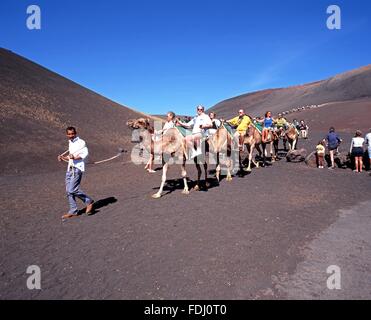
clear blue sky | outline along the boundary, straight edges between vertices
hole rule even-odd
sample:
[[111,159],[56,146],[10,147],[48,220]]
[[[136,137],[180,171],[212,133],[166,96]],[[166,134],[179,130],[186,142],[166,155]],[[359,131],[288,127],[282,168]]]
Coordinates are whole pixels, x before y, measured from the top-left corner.
[[[73,0],[56,1],[52,0],[1,0],[0,5],[0,45],[32,60],[113,100],[144,112],[155,114],[173,110],[179,114],[193,114],[198,103],[210,107],[222,100],[241,94],[267,88],[288,86],[318,80],[371,63],[371,0],[330,1],[316,0],[295,1],[291,0],[254,1],[244,0],[107,0],[103,1]],[[38,4],[42,11],[42,30],[32,32],[26,28],[26,7],[31,4]],[[342,30],[329,31],[326,26],[327,15],[326,10],[330,4],[338,4],[342,10]]]

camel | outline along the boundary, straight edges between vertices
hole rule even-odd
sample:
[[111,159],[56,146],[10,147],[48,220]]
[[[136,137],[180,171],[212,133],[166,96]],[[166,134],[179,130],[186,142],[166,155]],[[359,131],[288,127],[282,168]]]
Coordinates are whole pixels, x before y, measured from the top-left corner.
[[293,125],[290,125],[285,131],[285,136],[287,140],[289,143],[289,151],[295,150],[297,145],[298,137],[298,133],[296,129]]
[[216,154],[216,177],[219,183],[220,179],[220,173],[221,169],[220,162],[220,154],[224,154],[227,158],[226,163],[227,170],[227,174],[226,181],[232,181],[231,171],[232,165],[231,155],[232,139],[224,125],[222,125],[216,130],[215,134],[210,137],[208,141],[210,150],[211,152]]
[[[244,140],[244,144],[247,145],[248,153],[249,153],[248,158],[249,162],[248,163],[248,167],[243,170],[250,173],[251,169],[251,162],[253,162],[256,167],[259,167],[259,164],[253,160],[253,154],[254,148],[259,152],[260,158],[263,154],[263,166],[265,166],[267,153],[266,146],[268,143],[270,146],[270,153],[272,162],[275,162],[277,157],[278,151],[278,144],[279,138],[276,132],[271,131],[269,132],[267,141],[263,142],[262,139],[262,135],[255,125],[251,124],[248,128]],[[260,149],[260,144],[262,147],[262,152]],[[273,152],[274,149],[274,154]],[[241,164],[241,159],[240,162]]]
[[[281,128],[277,128],[276,134],[277,132],[278,139],[282,139],[283,141],[283,145],[285,153],[287,150],[288,152],[287,146],[287,142],[286,131],[284,127],[279,127]],[[278,142],[279,144],[279,141]]]
[[187,195],[189,194],[189,190],[187,182],[187,173],[185,168],[186,158],[186,151],[184,138],[176,128],[168,129],[159,141],[153,141],[152,136],[154,131],[152,126],[150,124],[148,119],[140,118],[139,119],[129,120],[127,122],[128,127],[134,130],[136,129],[140,130],[140,135],[142,139],[142,144],[151,155],[158,154],[163,154],[163,168],[161,184],[158,192],[151,196],[156,199],[161,197],[166,180],[167,173],[169,162],[171,158],[178,158],[180,161],[175,163],[181,163],[181,173],[184,184],[184,188],[182,193]]
[[249,160],[247,168],[244,168],[244,171],[249,172],[251,172],[251,162],[255,163],[254,164],[257,168],[259,167],[259,163],[254,161],[253,156],[253,152],[255,147],[261,157],[261,153],[262,154],[260,149],[261,139],[261,133],[257,130],[255,126],[251,125],[250,125],[247,130],[244,140],[244,145],[248,146],[247,147],[248,153],[248,160]]

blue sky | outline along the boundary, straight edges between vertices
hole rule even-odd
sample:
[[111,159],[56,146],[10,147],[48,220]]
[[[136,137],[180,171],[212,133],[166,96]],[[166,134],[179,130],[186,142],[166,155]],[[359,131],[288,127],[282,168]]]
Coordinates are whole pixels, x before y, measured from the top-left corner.
[[[0,46],[9,49],[115,101],[147,113],[158,114],[172,110],[179,114],[194,114],[196,104],[202,104],[209,108],[222,100],[241,94],[262,89],[295,85],[327,78],[333,75],[371,63],[371,1],[366,0],[338,1],[306,0],[302,1],[282,0],[260,1],[238,0],[107,0],[103,1],[73,0],[56,1],[52,0],[2,0],[0,4]],[[40,5],[42,15],[42,29],[30,31],[26,27],[26,7],[32,4]],[[327,15],[326,10],[330,4],[339,5],[342,11],[342,30],[329,30],[326,26]]]

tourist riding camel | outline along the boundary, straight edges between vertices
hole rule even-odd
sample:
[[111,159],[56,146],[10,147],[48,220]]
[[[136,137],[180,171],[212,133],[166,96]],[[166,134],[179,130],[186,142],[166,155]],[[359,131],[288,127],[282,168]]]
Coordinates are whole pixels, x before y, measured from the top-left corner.
[[[158,141],[163,137],[160,137],[170,129],[175,127],[174,121],[175,119],[175,113],[171,111],[170,110],[167,114],[167,119],[164,125],[162,130],[154,130],[153,139],[154,141]],[[153,170],[154,155],[153,151],[153,147],[152,146],[150,154],[150,158],[145,167],[146,170],[150,173],[154,173],[157,171]]]
[[226,121],[226,123],[237,129],[236,130],[234,137],[238,142],[240,150],[241,152],[243,149],[243,144],[244,138],[246,134],[247,129],[252,122],[251,118],[247,115],[245,113],[243,109],[240,109],[237,116],[231,119]]
[[170,158],[175,158],[175,163],[181,163],[181,172],[184,184],[183,194],[189,194],[189,190],[187,182],[187,173],[185,168],[186,158],[185,140],[181,133],[175,128],[170,128],[162,135],[162,139],[158,141],[153,141],[153,129],[148,119],[141,118],[137,119],[127,121],[128,128],[140,130],[140,135],[142,139],[142,144],[148,152],[154,152],[154,154],[163,154],[163,168],[161,185],[157,193],[151,196],[154,198],[161,198],[166,179]]
[[263,120],[257,120],[257,122],[263,124],[262,135],[262,142],[265,143],[268,141],[268,137],[269,133],[273,131],[273,127],[274,121],[276,121],[272,116],[270,111],[267,111]]
[[287,149],[287,145],[286,147],[287,142],[287,138],[285,132],[288,129],[289,125],[289,124],[286,118],[283,117],[281,113],[279,113],[277,118],[274,123],[275,125],[275,129],[277,132],[279,138],[282,138],[283,142],[284,150],[286,151]]
[[208,135],[209,137],[214,135],[219,127],[221,126],[221,122],[220,120],[216,118],[216,114],[215,112],[211,112],[210,111],[209,116],[212,122],[212,127],[208,129]]
[[278,130],[283,130],[281,129],[285,130],[288,126],[288,123],[286,119],[286,118],[283,117],[281,113],[279,113],[278,116],[275,121],[275,125]]
[[197,116],[190,121],[186,123],[179,120],[176,121],[176,124],[185,128],[192,128],[192,134],[186,136],[185,141],[187,150],[191,151],[190,158],[194,158],[202,154],[201,145],[201,139],[207,137],[207,130],[213,126],[212,122],[210,118],[204,111],[204,107],[200,105],[197,108]]
[[304,120],[301,120],[299,124],[299,130],[301,134],[301,136],[303,139],[307,139],[308,137],[308,131],[309,127],[308,126],[305,122]]
[[293,119],[292,125],[298,130],[300,130],[299,127],[300,123],[299,122],[297,119]]

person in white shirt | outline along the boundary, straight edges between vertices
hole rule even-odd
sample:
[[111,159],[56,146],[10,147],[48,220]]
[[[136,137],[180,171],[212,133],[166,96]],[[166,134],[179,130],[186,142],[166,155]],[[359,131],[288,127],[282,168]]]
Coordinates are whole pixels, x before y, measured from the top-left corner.
[[354,157],[355,161],[355,168],[354,172],[362,172],[363,166],[363,157],[364,151],[363,146],[365,139],[361,137],[362,135],[361,131],[357,130],[355,134],[355,137],[353,137],[351,142],[350,151],[351,155]]
[[367,145],[369,161],[369,169],[371,166],[371,127],[369,130],[369,133],[366,134],[365,139],[365,144]]
[[[153,141],[156,142],[161,141],[161,136],[167,132],[170,129],[175,127],[174,118],[175,120],[175,113],[171,111],[170,110],[167,114],[167,119],[163,127],[163,129],[154,131]],[[151,153],[150,158],[145,167],[146,170],[150,173],[154,173],[157,171],[153,170],[154,154]]]
[[175,120],[175,113],[171,111],[167,113],[167,120],[164,125],[162,130],[155,131],[155,134],[165,134],[167,131],[168,130],[175,127],[174,118]]
[[88,155],[88,149],[84,140],[80,139],[77,135],[76,129],[73,127],[68,127],[66,130],[66,134],[69,140],[68,156],[60,155],[58,157],[58,161],[68,161],[68,165],[67,169],[65,182],[67,195],[70,207],[70,209],[68,213],[62,216],[62,219],[72,218],[78,216],[78,210],[75,198],[79,198],[87,205],[86,212],[88,215],[92,213],[94,201],[91,198],[81,191],[80,186],[83,174],[85,171],[85,161]]
[[196,157],[202,153],[200,149],[200,139],[207,136],[207,130],[213,126],[212,122],[209,116],[204,113],[204,107],[200,105],[197,108],[197,116],[188,122],[184,123],[178,120],[176,124],[182,126],[186,128],[192,128],[192,134],[187,136],[186,136],[185,140],[188,150],[192,150],[196,149],[198,151],[192,153],[192,158]]
[[215,134],[217,130],[221,125],[221,121],[220,120],[216,118],[216,113],[212,112],[210,112],[209,114],[210,120],[211,118],[212,124],[213,126],[209,129],[208,130],[208,135],[209,137]]

